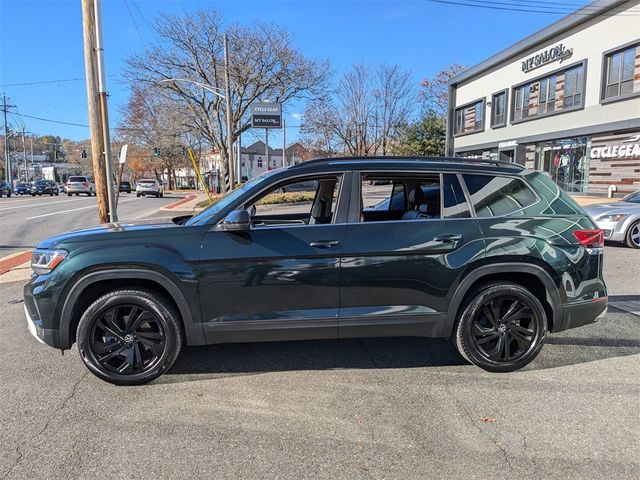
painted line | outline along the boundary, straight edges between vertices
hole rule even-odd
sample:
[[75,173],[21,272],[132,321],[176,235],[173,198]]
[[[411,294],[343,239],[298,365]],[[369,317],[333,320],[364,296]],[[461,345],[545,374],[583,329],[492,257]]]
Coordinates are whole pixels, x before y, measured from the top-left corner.
[[18,209],[31,208],[40,206],[44,206],[53,205],[71,202],[80,200],[84,200],[95,199],[92,197],[88,197],[84,198],[80,198],[63,200],[51,202],[33,203],[25,204],[18,206],[0,207],[0,211],[4,211]]
[[32,251],[23,251],[25,252],[20,252],[9,255],[0,259],[0,276],[6,273],[12,269],[30,260],[31,258]]
[[172,209],[189,201],[197,197],[197,195],[192,193],[189,194],[188,195],[181,199],[164,206],[164,207],[161,208],[168,209]]
[[[38,215],[25,218],[28,220],[46,217],[60,214],[83,210],[88,209],[97,209],[97,204],[89,205],[90,206],[81,207],[73,209],[70,209],[59,211]],[[119,202],[120,204],[136,200],[137,199],[128,199]]]

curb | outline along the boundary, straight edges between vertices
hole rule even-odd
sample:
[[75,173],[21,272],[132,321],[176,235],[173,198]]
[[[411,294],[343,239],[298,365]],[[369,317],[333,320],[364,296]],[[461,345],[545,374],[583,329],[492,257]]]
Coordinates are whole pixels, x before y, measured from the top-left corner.
[[196,194],[191,193],[181,199],[164,206],[160,209],[161,211],[170,210],[178,206],[188,202],[198,197],[197,196]]
[[8,272],[14,268],[30,260],[32,251],[25,251],[19,252],[0,258],[0,276]]

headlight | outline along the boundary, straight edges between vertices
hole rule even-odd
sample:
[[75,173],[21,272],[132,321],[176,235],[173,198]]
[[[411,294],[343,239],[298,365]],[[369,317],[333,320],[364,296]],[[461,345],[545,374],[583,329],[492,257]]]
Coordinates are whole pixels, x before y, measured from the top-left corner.
[[36,274],[41,275],[47,274],[54,270],[64,259],[68,254],[68,252],[64,250],[35,250],[32,255],[31,267]]
[[595,219],[598,221],[618,222],[619,221],[627,217],[627,215],[625,214],[615,214],[613,215],[604,215]]

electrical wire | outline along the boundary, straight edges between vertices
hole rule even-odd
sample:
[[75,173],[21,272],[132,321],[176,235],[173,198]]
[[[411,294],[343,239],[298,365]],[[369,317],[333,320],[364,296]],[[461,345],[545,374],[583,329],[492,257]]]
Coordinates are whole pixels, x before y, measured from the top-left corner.
[[16,114],[22,117],[48,122],[65,125],[89,128],[89,125],[69,122],[60,121],[34,116],[23,114],[18,113]]
[[[547,8],[546,4],[525,4],[514,2],[500,2],[484,0],[425,0],[432,3],[462,6],[503,11],[509,11],[529,13],[536,13],[558,15],[574,14],[579,15],[591,15],[597,13],[598,9],[589,6],[581,7],[577,9],[570,9],[560,6]],[[640,16],[640,10],[634,9],[627,9],[615,8],[610,11],[597,14],[604,16]]]

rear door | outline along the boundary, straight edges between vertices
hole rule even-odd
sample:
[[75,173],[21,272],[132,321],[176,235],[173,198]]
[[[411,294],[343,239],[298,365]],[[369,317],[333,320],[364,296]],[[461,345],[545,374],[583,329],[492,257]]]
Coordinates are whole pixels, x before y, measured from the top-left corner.
[[[483,254],[484,244],[477,222],[473,219],[458,175],[454,173],[423,172],[391,175],[378,172],[361,173],[351,188],[358,189],[358,194],[351,197],[351,206],[343,244],[339,320],[339,337],[406,335],[440,336],[447,308],[447,294],[456,286],[465,267]],[[381,184],[386,178],[394,184],[393,196],[407,191],[404,201],[404,212],[389,214],[389,220],[366,214],[367,207],[380,188],[373,184]],[[389,197],[388,204],[397,208],[398,198]],[[377,205],[384,205],[382,198]]]

